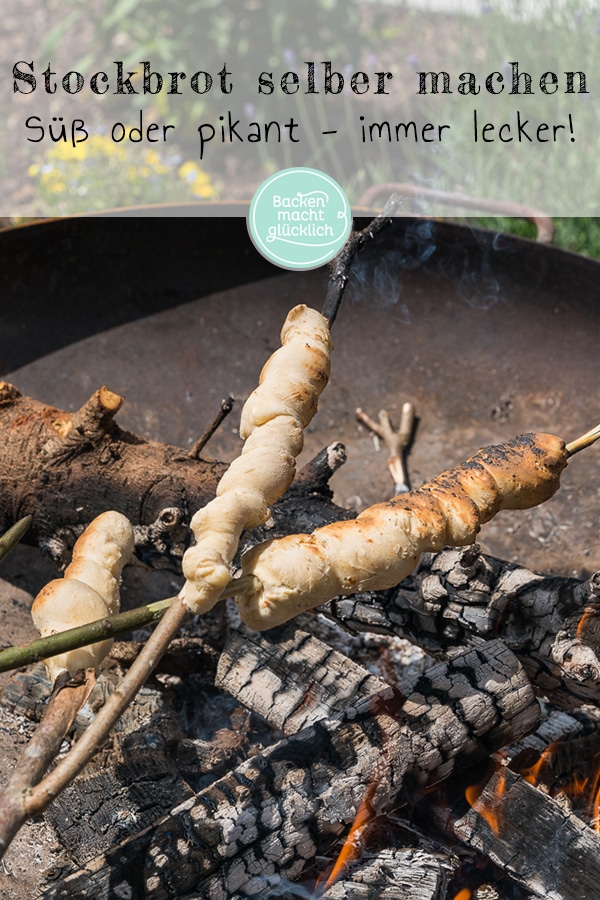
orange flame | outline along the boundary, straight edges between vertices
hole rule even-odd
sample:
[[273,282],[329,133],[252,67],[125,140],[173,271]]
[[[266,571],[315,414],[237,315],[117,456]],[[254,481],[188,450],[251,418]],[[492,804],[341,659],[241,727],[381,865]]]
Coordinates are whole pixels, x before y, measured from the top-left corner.
[[588,606],[585,610],[578,624],[576,632],[576,639],[581,641],[583,636],[583,631],[588,620],[596,614],[597,610],[594,606]]
[[572,799],[576,801],[584,798],[588,792],[587,789],[589,782],[589,777],[580,777],[575,773],[570,784],[567,785],[566,792]]
[[472,896],[472,891],[467,888],[463,888],[456,894],[453,900],[471,900]]
[[370,805],[379,782],[375,781],[368,785],[349,832],[325,885],[326,890],[334,884],[351,862],[358,858],[363,848],[364,840],[364,830],[374,817],[375,813]]
[[600,834],[600,765],[599,765],[594,776],[589,793],[590,800],[588,807],[588,814],[590,818],[590,825]]
[[487,778],[477,784],[470,786],[465,791],[465,796],[469,804],[488,824],[494,835],[498,836],[503,824],[503,817],[501,811],[498,806],[506,790],[506,773],[503,768],[498,777],[498,783],[495,789],[492,804],[488,805],[484,802],[480,803],[478,802],[485,788],[491,779]]
[[590,816],[592,826],[597,833],[600,833],[600,788],[595,794],[591,803]]
[[543,750],[537,762],[531,766],[530,766],[519,771],[520,776],[531,785],[536,786],[539,781],[541,771],[545,764],[549,764],[555,751],[555,746],[557,742],[554,742]]

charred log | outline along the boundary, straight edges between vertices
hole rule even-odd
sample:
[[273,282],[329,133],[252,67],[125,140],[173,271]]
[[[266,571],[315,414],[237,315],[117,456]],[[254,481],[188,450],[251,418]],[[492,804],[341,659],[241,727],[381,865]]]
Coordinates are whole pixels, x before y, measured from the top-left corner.
[[346,628],[398,634],[418,644],[428,652],[442,657],[490,638],[500,638],[519,656],[537,691],[559,706],[569,708],[600,700],[600,579],[597,574],[582,582],[577,579],[536,574],[523,567],[486,556],[475,546],[423,555],[416,572],[398,587],[386,592],[375,592],[333,601],[329,608],[330,614]]
[[369,852],[362,854],[360,860],[350,866],[345,876],[322,895],[323,900],[394,900],[400,896],[405,900],[446,900],[448,884],[453,870],[450,860],[443,859],[439,853],[433,853],[412,849],[387,849],[377,853]]
[[376,782],[371,802],[375,811],[381,813],[397,803],[405,791],[444,778],[533,728],[539,711],[525,676],[515,657],[498,642],[491,642],[482,650],[472,651],[401,685],[402,694],[391,689],[359,703],[340,718],[323,720],[255,756],[175,810],[155,826],[146,829],[46,891],[49,898],[128,896],[160,898],[182,896],[191,891],[196,898],[267,897],[272,893],[273,877],[297,878],[318,853],[345,831],[355,815],[367,784]]
[[323,719],[346,714],[356,703],[386,691],[387,684],[347,657],[311,635],[291,625],[283,626],[264,633],[255,633],[241,625],[231,633],[217,666],[216,684],[226,690],[247,707],[260,715],[271,725],[291,735]]
[[[494,884],[510,881],[531,896],[563,900],[595,897],[593,885],[598,869],[598,833],[587,826],[597,805],[594,801],[600,757],[600,712],[592,706],[569,713],[544,704],[543,717],[537,729],[514,745],[504,748],[487,762],[442,785],[434,793],[417,795],[413,813],[422,828],[430,834],[433,826],[459,854],[474,852],[479,859],[494,867]],[[513,896],[499,889],[498,897]],[[462,848],[455,843],[457,838],[464,843]]]
[[504,766],[499,766],[482,790],[473,806],[465,815],[458,817],[451,811],[437,810],[437,821],[444,829],[484,854],[522,886],[545,900],[596,900],[600,875],[600,836],[559,803]]

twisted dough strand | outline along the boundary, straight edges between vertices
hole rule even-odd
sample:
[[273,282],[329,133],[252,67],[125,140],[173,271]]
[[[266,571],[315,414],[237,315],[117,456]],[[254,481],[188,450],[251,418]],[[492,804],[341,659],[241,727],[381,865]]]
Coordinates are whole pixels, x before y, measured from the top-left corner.
[[240,434],[246,441],[241,455],[234,460],[218,485],[216,498],[194,515],[191,524],[197,543],[184,554],[183,571],[187,580],[183,590],[184,603],[194,613],[204,613],[215,605],[231,577],[229,567],[235,555],[242,530],[260,525],[268,519],[270,505],[289,487],[295,473],[295,460],[303,447],[303,430],[315,414],[319,397],[329,378],[329,359],[332,346],[327,321],[319,312],[300,304],[288,314],[281,333],[282,346],[272,355],[263,368],[258,385],[246,402],[241,415]]
[[262,630],[278,625],[337,596],[368,590],[383,590],[397,585],[412,571],[423,551],[440,551],[445,545],[460,546],[474,542],[481,525],[487,522],[501,509],[530,508],[548,499],[559,488],[559,477],[567,462],[567,451],[561,438],[545,434],[525,434],[499,446],[484,448],[466,462],[442,474],[413,493],[400,494],[391,500],[366,509],[356,519],[333,523],[318,529],[311,535],[291,535],[260,544],[245,553],[242,561],[243,575],[256,575],[257,589],[237,599],[240,617],[251,629]]
[[[120,611],[119,582],[123,567],[131,558],[134,544],[133,531],[129,520],[118,512],[108,511],[95,518],[74,544],[72,562],[65,570],[63,578],[53,580],[42,589],[34,601],[31,612],[34,625],[43,637],[100,619]],[[45,662],[53,682],[62,671],[67,670],[72,676],[80,668],[97,668],[112,646],[112,639],[56,655]]]

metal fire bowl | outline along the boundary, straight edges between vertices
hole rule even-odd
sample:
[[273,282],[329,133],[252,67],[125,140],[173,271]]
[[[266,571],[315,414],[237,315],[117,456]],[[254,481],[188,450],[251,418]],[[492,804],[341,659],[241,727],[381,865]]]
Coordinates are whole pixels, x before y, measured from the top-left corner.
[[[357,405],[374,416],[383,407],[397,418],[403,401],[413,400],[420,421],[407,463],[414,488],[486,445],[526,431],[550,431],[570,440],[599,422],[600,264],[550,247],[441,222],[398,219],[362,253],[335,325],[332,379],[306,437],[305,459],[334,439],[346,443],[349,461],[332,480],[338,502],[364,507],[393,493],[384,452],[354,420]],[[242,218],[176,218],[180,210],[162,210],[144,218],[89,218],[49,221],[0,233],[0,278],[3,302],[0,357],[2,375],[27,393],[56,406],[74,410],[102,383],[126,397],[120,424],[143,435],[188,448],[214,416],[223,397],[232,392],[241,402],[256,384],[261,365],[278,345],[278,334],[287,310],[300,301],[320,309],[326,286],[326,269],[298,274],[275,269],[254,251]],[[600,568],[600,445],[572,458],[557,497],[535,511],[501,513],[480,535],[485,550],[542,571],[584,576]],[[216,458],[231,459],[239,450],[239,404],[206,449]]]

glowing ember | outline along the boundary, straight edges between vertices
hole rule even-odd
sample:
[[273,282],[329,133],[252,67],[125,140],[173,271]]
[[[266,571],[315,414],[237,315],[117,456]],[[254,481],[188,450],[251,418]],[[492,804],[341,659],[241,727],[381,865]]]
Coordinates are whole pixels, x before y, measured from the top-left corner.
[[452,900],[471,900],[472,896],[472,892],[469,888],[464,888],[457,893]]

